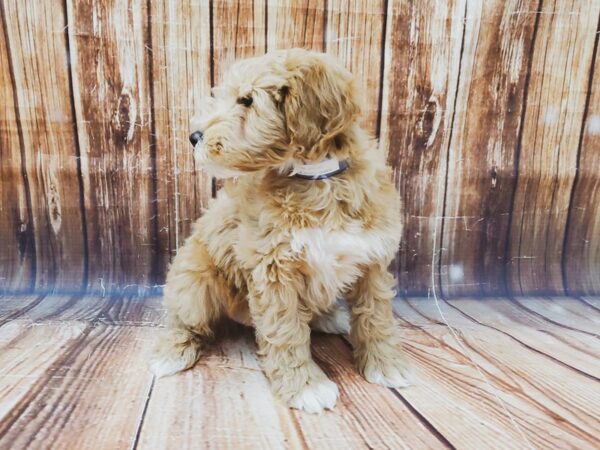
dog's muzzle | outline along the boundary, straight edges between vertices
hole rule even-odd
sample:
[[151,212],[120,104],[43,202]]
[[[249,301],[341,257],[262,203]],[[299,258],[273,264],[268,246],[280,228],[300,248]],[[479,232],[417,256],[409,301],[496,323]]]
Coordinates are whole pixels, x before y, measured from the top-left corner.
[[202,140],[203,134],[201,131],[194,131],[189,137],[190,143],[191,143],[194,148],[198,142]]

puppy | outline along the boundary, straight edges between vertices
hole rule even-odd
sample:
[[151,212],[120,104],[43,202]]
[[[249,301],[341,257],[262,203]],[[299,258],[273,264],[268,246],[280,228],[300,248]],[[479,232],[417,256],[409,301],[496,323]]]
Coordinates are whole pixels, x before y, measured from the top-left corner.
[[[401,237],[400,201],[381,153],[358,123],[361,111],[360,93],[351,74],[328,55],[292,48],[237,62],[207,100],[190,137],[196,158],[206,170],[218,177],[230,178],[195,225],[192,234],[179,250],[168,273],[164,296],[168,317],[167,331],[160,339],[150,368],[159,377],[192,367],[198,360],[217,320],[225,315],[255,328],[259,354],[275,394],[290,406],[313,413],[333,408],[338,397],[338,388],[310,357],[310,328],[333,333],[350,333],[357,369],[371,382],[390,387],[405,386],[405,371],[392,314],[395,280],[387,269],[396,252]],[[347,309],[340,303],[344,297],[348,304]]]

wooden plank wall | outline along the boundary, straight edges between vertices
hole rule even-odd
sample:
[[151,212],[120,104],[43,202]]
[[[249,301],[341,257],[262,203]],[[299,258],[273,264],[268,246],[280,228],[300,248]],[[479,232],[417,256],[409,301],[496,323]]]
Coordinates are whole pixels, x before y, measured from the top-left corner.
[[0,11],[0,292],[69,291],[146,293],[162,285],[168,263],[219,185],[196,168],[187,141],[189,117],[235,59],[293,46],[333,53],[360,77],[367,102],[363,125],[378,138],[394,170],[394,180],[404,200],[404,239],[394,264],[401,294],[426,295],[433,291],[448,298],[463,295],[600,294],[600,79],[599,72],[600,0],[450,0],[305,1],[247,0],[100,0],[68,1],[1,0]]

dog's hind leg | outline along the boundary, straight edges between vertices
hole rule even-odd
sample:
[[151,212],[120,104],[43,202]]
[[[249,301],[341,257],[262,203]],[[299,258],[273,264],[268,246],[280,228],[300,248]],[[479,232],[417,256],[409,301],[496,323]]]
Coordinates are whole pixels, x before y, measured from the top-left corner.
[[403,387],[408,385],[407,376],[408,371],[404,355],[400,348],[400,340],[393,316],[392,307],[396,284],[394,278],[386,269],[390,261],[385,261],[373,265],[367,269],[362,278],[358,281],[348,296],[349,303],[351,308],[351,340],[353,344],[355,360],[359,370],[368,381],[388,387]]
[[158,377],[167,376],[192,367],[200,357],[204,344],[212,337],[214,324],[222,315],[221,302],[224,296],[229,295],[227,284],[216,268],[203,242],[192,235],[179,250],[168,273],[164,294],[164,302],[167,312],[167,327],[159,338],[150,362],[150,369]]

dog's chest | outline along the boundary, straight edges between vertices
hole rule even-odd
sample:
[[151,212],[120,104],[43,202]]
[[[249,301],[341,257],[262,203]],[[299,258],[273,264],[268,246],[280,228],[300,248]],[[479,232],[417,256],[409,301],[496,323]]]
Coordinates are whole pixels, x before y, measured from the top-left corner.
[[308,280],[309,288],[315,291],[316,295],[328,292],[334,296],[339,292],[350,286],[360,274],[362,266],[378,260],[384,260],[395,248],[390,249],[388,240],[382,234],[375,231],[365,231],[358,227],[353,227],[346,230],[334,231],[329,231],[318,228],[309,228],[298,230],[292,233],[291,246],[292,251],[300,256],[309,269],[310,276]]

